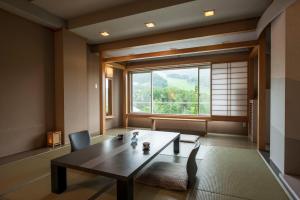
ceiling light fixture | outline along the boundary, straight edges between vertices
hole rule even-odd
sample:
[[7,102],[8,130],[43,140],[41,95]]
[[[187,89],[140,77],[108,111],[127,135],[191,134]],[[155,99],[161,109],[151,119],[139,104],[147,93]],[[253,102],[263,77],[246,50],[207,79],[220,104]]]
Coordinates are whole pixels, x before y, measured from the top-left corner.
[[215,14],[215,10],[206,10],[208,11],[204,11],[204,16],[207,17],[214,16]]
[[152,22],[147,22],[149,23],[145,23],[145,25],[147,28],[151,28],[155,27],[155,24]]
[[101,32],[101,34],[100,32],[101,36],[106,37],[110,35],[108,32]]

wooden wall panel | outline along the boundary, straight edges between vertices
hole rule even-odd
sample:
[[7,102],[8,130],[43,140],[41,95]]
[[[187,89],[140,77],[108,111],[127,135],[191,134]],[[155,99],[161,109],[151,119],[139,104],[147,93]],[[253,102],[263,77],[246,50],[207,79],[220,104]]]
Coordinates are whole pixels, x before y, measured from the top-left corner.
[[103,61],[102,53],[100,50],[99,55],[99,97],[100,105],[99,103],[100,113],[100,134],[105,134],[106,130],[106,109],[105,109],[106,104],[105,99],[106,99],[105,92],[105,69],[106,65]]
[[266,128],[267,118],[266,95],[266,82],[267,84],[266,75],[266,53],[265,55],[266,49],[266,36],[264,31],[263,33],[259,39],[259,45],[258,56],[259,60],[258,75],[258,115],[257,120],[258,124],[257,129],[258,127],[257,134],[258,132],[257,142],[257,146],[259,150],[265,150],[266,146],[266,136],[267,126]]

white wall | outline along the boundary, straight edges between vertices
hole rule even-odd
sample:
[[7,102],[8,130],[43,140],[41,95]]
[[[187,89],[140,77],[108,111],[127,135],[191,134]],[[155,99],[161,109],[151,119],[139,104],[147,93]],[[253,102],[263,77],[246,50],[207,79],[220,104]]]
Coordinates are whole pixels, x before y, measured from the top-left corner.
[[300,134],[299,130],[300,118],[299,119],[300,108],[299,104],[300,100],[300,50],[300,1],[297,1],[292,5],[272,23],[271,60],[271,150],[271,159],[283,173],[294,175],[300,175],[300,158],[299,154],[300,150]]
[[271,29],[271,82],[270,121],[270,158],[277,166],[283,173],[284,169],[284,154],[285,120],[285,57],[285,12],[276,19],[276,20],[272,22]]

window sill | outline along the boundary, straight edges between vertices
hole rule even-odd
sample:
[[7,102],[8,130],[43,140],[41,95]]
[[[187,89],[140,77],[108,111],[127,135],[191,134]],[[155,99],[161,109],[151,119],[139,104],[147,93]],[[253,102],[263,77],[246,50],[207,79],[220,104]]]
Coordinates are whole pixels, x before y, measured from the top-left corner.
[[159,114],[141,113],[130,113],[126,115],[129,118],[142,118],[159,117],[172,118],[191,119],[204,119],[210,121],[223,121],[240,122],[248,122],[248,117],[238,116],[220,116],[202,115],[188,115],[170,114]]
[[212,117],[209,115],[194,115],[178,114],[158,114],[142,113],[130,113],[126,115],[129,117],[163,117],[174,118],[178,118],[195,119],[209,119]]

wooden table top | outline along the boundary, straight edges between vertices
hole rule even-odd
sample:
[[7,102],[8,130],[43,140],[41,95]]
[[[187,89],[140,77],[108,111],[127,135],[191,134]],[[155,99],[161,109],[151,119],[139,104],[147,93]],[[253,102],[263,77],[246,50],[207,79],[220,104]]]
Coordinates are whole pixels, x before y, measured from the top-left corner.
[[[127,179],[132,177],[166,147],[179,137],[180,133],[170,132],[154,131],[142,130],[138,130],[139,132],[137,145],[134,147],[131,143],[132,132],[129,134],[125,134],[123,140],[119,140],[116,138],[109,139],[97,144],[92,145],[84,149],[62,156],[51,161],[51,164],[79,170],[114,178],[121,179]],[[150,142],[150,151],[146,154],[142,151],[143,146],[143,142]]]

